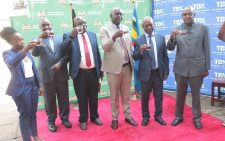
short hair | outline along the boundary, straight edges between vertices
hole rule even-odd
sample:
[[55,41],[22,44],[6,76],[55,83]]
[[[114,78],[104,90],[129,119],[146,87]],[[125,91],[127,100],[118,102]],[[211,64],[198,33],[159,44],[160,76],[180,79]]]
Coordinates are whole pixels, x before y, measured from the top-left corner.
[[10,27],[4,27],[0,33],[1,38],[7,41],[8,42],[10,42],[11,36],[16,33],[18,33],[14,28]]
[[184,8],[182,13],[187,10],[189,10],[194,13],[195,13],[195,10],[193,6],[188,6],[184,7]]
[[115,7],[111,9],[110,13],[110,17],[112,17],[113,12],[116,10],[117,10],[121,11],[122,14],[122,11],[121,8],[117,7]]
[[75,25],[75,21],[78,20],[82,20],[85,25],[86,23],[86,21],[84,17],[78,16],[74,18],[74,23]]
[[143,19],[142,24],[142,26],[145,21],[151,21],[149,22],[153,23],[153,18],[149,16],[147,16]]
[[41,18],[40,21],[39,25],[41,26],[42,22],[45,21],[46,21],[50,24],[52,23],[46,18]]

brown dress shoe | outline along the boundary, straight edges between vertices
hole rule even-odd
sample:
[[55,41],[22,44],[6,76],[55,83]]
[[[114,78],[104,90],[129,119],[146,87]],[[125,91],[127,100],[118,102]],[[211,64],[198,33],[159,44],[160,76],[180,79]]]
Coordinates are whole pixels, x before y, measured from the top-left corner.
[[125,118],[125,122],[126,122],[133,126],[137,126],[137,122],[133,120],[135,119],[132,118],[127,118],[129,119]]
[[118,128],[118,120],[112,120],[111,127],[114,131],[115,130]]
[[83,130],[87,130],[87,123],[85,122],[81,123],[80,124],[80,129]]

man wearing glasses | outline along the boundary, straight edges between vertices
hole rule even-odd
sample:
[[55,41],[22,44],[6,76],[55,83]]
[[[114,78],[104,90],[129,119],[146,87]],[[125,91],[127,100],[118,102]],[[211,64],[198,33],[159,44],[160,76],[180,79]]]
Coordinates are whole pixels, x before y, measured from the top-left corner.
[[131,115],[130,104],[130,87],[132,71],[132,59],[131,55],[130,46],[131,41],[128,27],[125,25],[121,24],[122,18],[122,10],[117,7],[111,10],[110,14],[111,22],[107,25],[101,28],[100,32],[100,36],[102,43],[102,47],[104,51],[104,57],[102,67],[102,71],[106,72],[111,96],[111,103],[112,121],[111,126],[115,131],[118,127],[119,105],[119,95],[121,95],[122,104],[125,117],[125,122],[133,126],[137,126],[137,123],[133,119]]
[[193,6],[188,6],[184,8],[182,15],[183,23],[175,28],[171,33],[170,39],[167,44],[167,50],[174,50],[176,47],[176,56],[173,70],[175,74],[175,78],[177,85],[176,107],[175,114],[175,118],[171,124],[172,126],[176,126],[184,121],[183,115],[185,99],[187,94],[188,85],[190,86],[192,95],[192,107],[193,119],[194,125],[197,130],[202,128],[201,118],[200,95],[200,91],[204,77],[208,76],[208,70],[210,70],[210,53],[209,38],[209,34],[207,26],[203,25],[204,24],[194,22],[195,13]]

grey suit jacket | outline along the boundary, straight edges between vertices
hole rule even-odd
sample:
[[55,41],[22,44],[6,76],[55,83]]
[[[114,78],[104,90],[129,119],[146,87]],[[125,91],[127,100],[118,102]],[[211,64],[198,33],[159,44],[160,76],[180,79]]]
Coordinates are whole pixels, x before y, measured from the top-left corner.
[[175,28],[181,30],[185,30],[188,32],[184,35],[178,35],[176,36],[176,40],[173,41],[169,40],[167,44],[168,51],[169,50],[174,50],[176,47],[176,56],[173,69],[175,73],[180,74],[178,75],[193,77],[201,75],[203,72],[210,69],[210,46],[208,27],[200,23],[195,23],[190,27],[186,26],[184,23]]
[[[140,62],[138,70],[138,79],[141,81],[148,81],[151,75],[151,71],[152,67],[151,66],[152,58],[150,53],[148,52],[150,51],[146,51],[142,54],[140,53],[139,48],[142,45],[147,44],[145,34],[142,34],[141,36],[134,40],[134,44],[135,48],[133,54],[134,61],[135,60],[140,60]],[[169,61],[167,52],[166,48],[165,37],[161,35],[157,34],[155,34],[156,43],[157,51],[158,63],[160,74],[161,79],[163,80],[165,75],[169,75]]]
[[[112,25],[114,24],[110,23],[109,24],[105,26],[100,29],[100,36],[102,43],[102,47],[104,51],[103,63],[102,66],[101,70],[105,72],[116,74],[118,74],[122,71],[122,67],[124,62],[124,50],[118,38],[117,38],[115,42],[112,39],[113,34],[118,30]],[[126,45],[131,63],[132,64],[132,59],[130,46],[131,44],[130,34],[126,33],[128,34],[124,34],[124,37]],[[129,31],[129,28],[125,25],[121,24],[123,32],[124,31]],[[130,65],[132,66],[134,65]]]
[[[67,68],[67,64],[68,58],[64,56],[63,47],[63,37],[59,35],[54,35],[56,36],[53,36],[54,47],[54,51],[52,50],[48,40],[48,38],[44,39],[43,40],[43,46],[37,46],[32,50],[32,54],[39,57],[39,70],[41,78],[43,83],[48,83],[53,82],[55,76],[56,74],[57,81],[67,81],[69,78],[68,70]],[[58,63],[59,62],[61,66],[61,69],[57,72],[52,71],[51,68],[54,64]]]

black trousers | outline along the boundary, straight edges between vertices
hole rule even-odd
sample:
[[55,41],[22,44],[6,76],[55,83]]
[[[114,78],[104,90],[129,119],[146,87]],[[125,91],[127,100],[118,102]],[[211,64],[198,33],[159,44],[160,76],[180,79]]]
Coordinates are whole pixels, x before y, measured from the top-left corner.
[[151,70],[151,75],[148,81],[147,82],[141,81],[141,92],[142,94],[141,99],[142,113],[142,117],[145,118],[150,118],[149,108],[149,104],[150,94],[153,89],[154,100],[155,108],[155,113],[154,117],[160,117],[162,116],[162,112],[163,94],[163,81],[160,77],[159,71],[158,69],[156,70]]
[[99,117],[98,110],[98,78],[97,73],[95,68],[87,70],[81,69],[80,69],[77,76],[73,81],[73,83],[77,98],[78,98],[79,110],[80,115],[79,117],[79,121],[80,123],[87,122],[88,120],[88,109],[89,107],[90,115],[90,119],[93,120],[97,119]]
[[[69,98],[68,85],[68,81],[57,81],[56,79],[51,83],[45,83],[43,84],[45,92],[44,96],[45,104],[45,109],[48,116],[48,122],[50,123],[54,123],[56,118],[57,118],[57,105],[56,100],[57,102],[58,100],[59,113],[60,119],[63,120],[68,120],[70,111],[69,108]],[[57,100],[56,99],[57,97]]]

